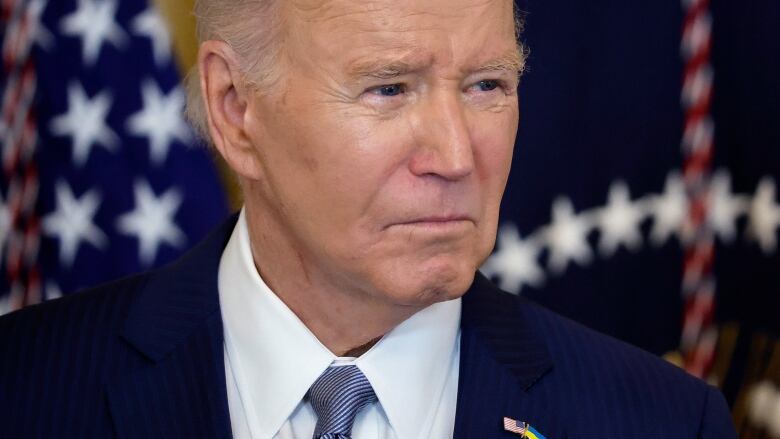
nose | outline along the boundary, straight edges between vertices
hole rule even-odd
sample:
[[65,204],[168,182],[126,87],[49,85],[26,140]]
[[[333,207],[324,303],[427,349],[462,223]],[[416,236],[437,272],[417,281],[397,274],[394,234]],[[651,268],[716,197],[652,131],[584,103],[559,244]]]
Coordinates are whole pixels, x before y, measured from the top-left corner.
[[417,176],[433,175],[452,181],[463,179],[472,173],[474,169],[474,153],[466,117],[462,103],[458,96],[454,96],[442,90],[418,108],[419,112],[415,129],[416,137],[418,146],[410,161],[410,171]]

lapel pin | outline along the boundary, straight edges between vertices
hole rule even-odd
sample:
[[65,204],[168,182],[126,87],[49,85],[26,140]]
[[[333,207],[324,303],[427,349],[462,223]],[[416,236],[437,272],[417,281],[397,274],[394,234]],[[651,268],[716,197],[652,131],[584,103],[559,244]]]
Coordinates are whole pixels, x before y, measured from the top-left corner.
[[505,430],[519,435],[525,439],[546,439],[546,437],[541,434],[537,431],[529,424],[525,422],[515,420],[504,416],[503,423]]

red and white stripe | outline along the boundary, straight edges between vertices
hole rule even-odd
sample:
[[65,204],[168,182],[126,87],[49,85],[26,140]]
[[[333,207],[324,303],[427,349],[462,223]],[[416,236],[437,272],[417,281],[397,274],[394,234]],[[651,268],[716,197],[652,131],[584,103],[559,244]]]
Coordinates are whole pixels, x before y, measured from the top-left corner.
[[513,419],[512,418],[504,417],[503,419],[503,423],[505,431],[508,431],[519,435],[524,438],[526,438],[527,430],[527,424]]
[[5,30],[2,43],[2,69],[6,79],[2,93],[0,120],[2,140],[2,173],[7,185],[5,200],[8,205],[11,226],[3,259],[10,285],[10,306],[11,310],[41,301],[41,278],[37,260],[41,236],[40,223],[35,210],[38,197],[39,181],[34,155],[37,142],[37,123],[34,102],[37,80],[31,52],[35,39],[35,31],[38,27],[27,0],[2,0],[0,16]]
[[712,22],[708,0],[682,0],[685,13],[681,49],[683,59],[685,63],[681,101],[685,116],[682,149],[684,157],[683,178],[689,203],[688,214],[683,226],[684,248],[683,292],[684,308],[681,343],[685,369],[694,375],[704,378],[708,375],[714,361],[717,333],[714,323],[716,281],[713,272],[714,250],[714,234],[708,222],[714,135],[714,125],[710,112],[713,89],[713,71],[710,61],[712,38]]

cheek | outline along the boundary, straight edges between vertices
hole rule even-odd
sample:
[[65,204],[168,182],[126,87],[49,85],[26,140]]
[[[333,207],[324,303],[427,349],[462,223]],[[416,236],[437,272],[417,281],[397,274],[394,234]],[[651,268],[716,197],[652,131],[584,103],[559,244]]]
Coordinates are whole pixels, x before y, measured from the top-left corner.
[[477,171],[485,198],[487,202],[497,203],[502,195],[508,176],[514,150],[514,145],[517,127],[517,109],[516,107],[499,115],[491,114],[477,120],[472,131],[473,141],[475,148],[474,152]]
[[366,224],[370,224],[376,207],[376,202],[397,169],[403,162],[409,140],[403,138],[404,131],[390,123],[383,123],[345,111],[340,111],[339,105],[327,106],[308,105],[284,108],[276,113],[278,118],[286,118],[287,122],[276,124],[280,128],[273,134],[274,156],[269,158],[268,172],[274,175],[286,197],[297,200],[299,214],[316,220],[319,229],[326,228],[334,241],[357,238],[353,234]]
[[346,203],[339,207],[352,217],[352,222],[358,219],[353,217],[370,214],[378,199],[388,189],[386,187],[405,159],[404,146],[409,143],[398,135],[398,131],[385,126],[363,122],[359,119],[335,121],[331,133],[339,133],[335,136],[322,131],[312,142],[320,142],[325,138],[330,137],[329,143],[333,146],[324,149],[319,156],[322,165],[316,170],[318,189],[327,194],[335,189],[338,193],[333,194]]

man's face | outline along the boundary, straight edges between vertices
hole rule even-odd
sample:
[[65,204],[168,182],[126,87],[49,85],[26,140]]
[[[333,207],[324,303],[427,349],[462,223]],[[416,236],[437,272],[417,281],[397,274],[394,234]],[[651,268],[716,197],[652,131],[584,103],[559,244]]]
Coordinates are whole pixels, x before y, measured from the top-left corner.
[[264,173],[247,197],[275,218],[284,235],[277,237],[292,246],[307,274],[350,291],[358,291],[395,304],[419,306],[460,296],[469,287],[475,272],[494,246],[499,204],[509,171],[518,119],[517,72],[520,62],[514,36],[512,0],[299,0],[283,2],[283,41],[280,82],[248,102],[247,128]]

